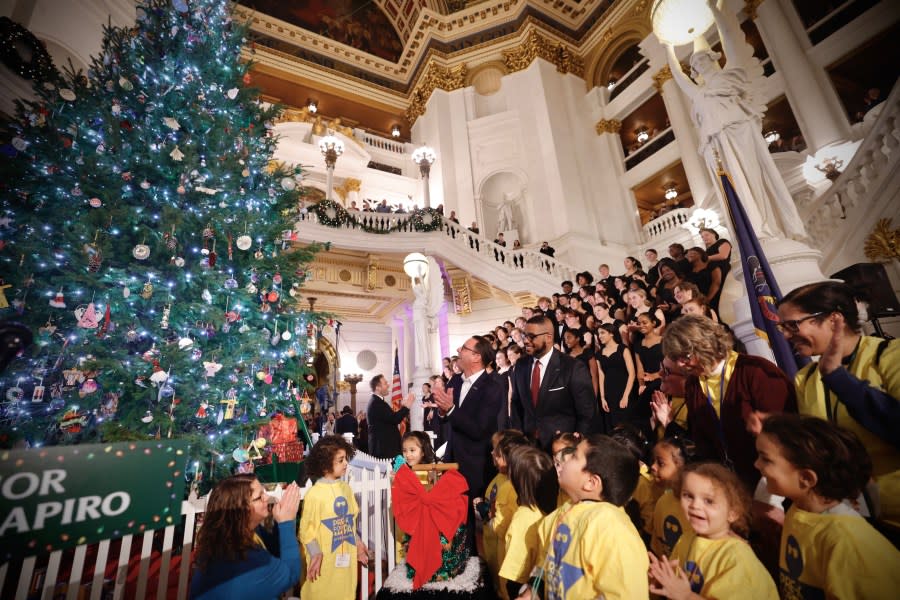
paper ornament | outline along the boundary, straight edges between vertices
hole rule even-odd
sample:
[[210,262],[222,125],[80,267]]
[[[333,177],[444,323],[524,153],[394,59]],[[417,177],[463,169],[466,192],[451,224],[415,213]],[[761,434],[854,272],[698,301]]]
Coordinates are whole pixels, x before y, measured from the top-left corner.
[[208,417],[207,411],[208,407],[208,403],[204,402],[201,402],[200,405],[195,414],[195,418],[200,418],[202,419]]
[[84,397],[97,391],[98,386],[95,380],[89,377],[82,385],[79,391],[79,396],[83,398]]
[[205,374],[207,377],[211,377],[215,375],[221,369],[223,365],[214,361],[206,361],[202,363],[205,370]]
[[74,101],[76,98],[76,94],[71,89],[65,88],[60,88],[59,93],[60,97],[67,101]]
[[102,202],[100,198],[96,197],[91,197],[88,201],[89,206],[93,208],[99,208],[102,206]]
[[60,429],[66,433],[75,434],[80,432],[87,421],[86,416],[74,410],[69,410],[64,415],[60,423]]
[[170,129],[174,131],[180,130],[180,124],[175,118],[171,117],[164,117],[163,120],[164,125]]
[[92,302],[85,307],[78,307],[75,311],[75,315],[78,320],[77,325],[82,328],[91,329],[96,329],[99,325],[98,319],[94,303]]
[[230,88],[226,93],[227,97],[230,99],[234,100],[237,96],[239,92],[238,88]]
[[157,385],[163,383],[168,379],[169,375],[167,372],[158,367],[154,367],[154,371],[150,377],[150,381]]
[[145,412],[145,416],[141,418],[141,421],[146,424],[150,424],[153,420],[153,416],[152,414],[149,410]]
[[177,343],[180,350],[188,350],[193,346],[194,342],[190,337],[185,336],[185,337],[180,338]]
[[34,403],[38,403],[43,402],[44,392],[45,394],[45,387],[41,384],[39,384],[34,387],[31,401]]
[[184,153],[180,151],[180,149],[176,146],[169,155],[174,161],[178,162],[182,161],[184,157]]
[[65,303],[62,289],[61,288],[54,297],[54,298],[49,301],[49,304],[51,307],[65,309],[67,304]]

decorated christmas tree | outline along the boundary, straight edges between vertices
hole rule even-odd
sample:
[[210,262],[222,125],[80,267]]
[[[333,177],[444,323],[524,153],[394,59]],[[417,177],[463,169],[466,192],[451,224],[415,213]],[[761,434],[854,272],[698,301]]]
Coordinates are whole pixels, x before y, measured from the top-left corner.
[[35,345],[0,374],[0,446],[63,444],[169,437],[191,437],[190,471],[200,461],[207,477],[219,476],[256,453],[258,433],[276,411],[296,417],[321,317],[299,309],[299,290],[316,247],[299,247],[291,230],[303,193],[300,171],[273,162],[275,108],[261,103],[247,62],[240,57],[245,27],[233,21],[226,0],[139,0],[135,27],[106,27],[102,49],[86,73],[52,71],[33,85],[37,100],[20,102],[14,122],[6,123],[0,235],[0,319],[21,321],[35,332]]

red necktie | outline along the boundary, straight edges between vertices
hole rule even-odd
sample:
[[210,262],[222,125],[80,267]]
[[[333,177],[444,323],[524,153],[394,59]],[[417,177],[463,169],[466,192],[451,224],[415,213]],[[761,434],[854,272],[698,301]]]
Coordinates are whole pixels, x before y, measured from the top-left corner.
[[531,380],[531,394],[533,407],[537,407],[540,385],[540,368],[541,364],[539,360],[535,359]]

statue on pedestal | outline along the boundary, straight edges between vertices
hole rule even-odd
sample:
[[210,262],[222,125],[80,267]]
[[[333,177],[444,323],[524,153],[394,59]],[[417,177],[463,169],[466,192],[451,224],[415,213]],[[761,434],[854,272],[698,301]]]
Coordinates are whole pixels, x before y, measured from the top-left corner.
[[505,192],[503,196],[503,200],[498,207],[498,232],[507,232],[515,229],[516,227],[513,215],[513,208],[520,195],[509,192]]
[[690,63],[695,83],[684,74],[671,45],[666,43],[668,60],[674,80],[692,102],[692,114],[700,139],[700,152],[715,177],[717,170],[717,155],[734,183],[734,187],[759,237],[804,240],[807,236],[795,203],[770,154],[762,133],[762,117],[766,108],[762,94],[764,81],[762,68],[746,41],[734,15],[726,15],[710,0],[709,4],[714,16],[727,62],[723,69],[717,62],[721,55],[711,50],[702,36],[696,39]]
[[437,330],[437,317],[444,300],[444,290],[440,267],[432,257],[428,257],[429,269],[423,278],[414,278],[412,286],[415,299],[412,307],[415,354],[415,366],[430,369],[434,368],[431,351],[433,335]]

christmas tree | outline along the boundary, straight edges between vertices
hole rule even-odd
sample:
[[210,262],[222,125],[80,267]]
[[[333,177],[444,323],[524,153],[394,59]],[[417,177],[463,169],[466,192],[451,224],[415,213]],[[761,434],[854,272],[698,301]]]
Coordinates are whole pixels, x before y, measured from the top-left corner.
[[240,57],[246,26],[233,22],[226,0],[139,0],[135,27],[105,27],[102,50],[86,74],[56,71],[34,84],[36,100],[19,102],[15,121],[5,124],[5,171],[0,228],[0,320],[19,320],[35,331],[36,344],[0,375],[0,446],[37,445],[174,437],[192,438],[190,465],[214,463],[214,479],[256,451],[257,430],[277,411],[295,416],[321,316],[299,310],[299,290],[316,248],[296,245],[291,229],[303,192],[299,170],[274,163],[276,107],[264,105],[251,83],[250,65]]

